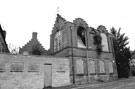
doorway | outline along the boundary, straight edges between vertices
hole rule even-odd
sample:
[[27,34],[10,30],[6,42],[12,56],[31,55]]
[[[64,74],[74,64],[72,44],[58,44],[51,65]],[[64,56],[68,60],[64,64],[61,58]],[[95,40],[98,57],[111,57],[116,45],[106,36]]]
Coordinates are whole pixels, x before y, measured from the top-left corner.
[[44,87],[52,87],[52,64],[45,63],[44,66]]

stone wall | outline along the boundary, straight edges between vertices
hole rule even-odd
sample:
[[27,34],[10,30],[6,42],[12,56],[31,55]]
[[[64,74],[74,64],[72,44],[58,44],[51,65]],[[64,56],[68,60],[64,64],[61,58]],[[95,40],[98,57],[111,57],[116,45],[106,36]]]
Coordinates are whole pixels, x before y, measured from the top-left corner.
[[[95,69],[95,73],[90,73],[90,76],[89,77],[90,77],[90,83],[95,83],[95,82],[107,82],[107,81],[111,81],[117,79],[117,68],[116,68],[116,63],[115,63],[115,60],[113,59],[113,54],[111,52],[103,52],[100,54],[100,56],[97,56],[97,53],[94,51],[93,50],[90,50],[88,51],[88,58],[90,62],[91,59],[94,60],[95,66],[91,66],[89,65],[89,67],[92,67],[89,72],[92,71],[91,69]],[[76,84],[83,84],[88,82],[88,77],[87,77],[88,76],[88,64],[87,64],[87,57],[86,56],[87,56],[86,50],[85,49],[73,48],[73,50],[71,48],[67,48],[67,49],[62,50],[61,51],[55,54],[56,56],[60,56],[62,54],[63,56],[66,55],[67,57],[69,57],[70,60],[70,75],[71,75],[71,82],[73,82],[73,79],[72,79],[73,77],[72,76],[73,76],[73,69],[72,69],[72,65],[74,66],[74,73],[75,73],[75,82]],[[83,69],[84,69],[84,73],[81,74],[81,75],[79,75],[76,72],[77,71],[76,61],[77,59],[82,59],[83,60]],[[101,69],[100,69],[101,67],[99,67],[99,61],[103,61],[104,62],[104,70],[106,71],[104,73],[100,73],[100,71]],[[72,61],[72,51],[73,51],[73,60],[74,60],[74,63],[72,63],[73,61]],[[110,63],[112,63],[111,65]],[[80,67],[79,69],[81,69]],[[92,68],[95,67],[95,68]],[[73,65],[74,64],[74,65]]]
[[[89,66],[89,70],[94,69],[96,70],[92,71],[89,71],[89,83],[101,82],[105,82],[109,81],[116,80],[117,76],[117,72],[116,70],[115,63],[112,62],[111,59],[102,59],[102,60],[100,59],[88,58],[89,60],[88,59],[89,63],[92,59],[94,64],[92,65],[94,66],[91,66],[87,64],[87,62],[86,58],[74,58],[77,59],[73,62],[75,62],[75,67],[74,65],[75,69],[75,80],[76,84],[84,84],[88,83],[88,66]],[[77,73],[77,68],[78,70],[81,69],[81,68],[78,69],[76,62],[78,59],[83,59],[83,64],[82,66],[84,70],[84,73],[78,74]],[[102,63],[100,65],[100,62],[104,62]],[[112,63],[112,65],[109,64]]]
[[[12,55],[0,54],[0,66],[1,64],[0,73],[0,89],[44,89],[42,88],[46,87],[45,80],[46,82],[45,77],[46,77],[44,73],[46,73],[43,71],[47,70],[44,68],[45,63],[53,65],[52,66],[52,71],[51,69],[52,74],[51,78],[51,86],[54,87],[70,85],[69,67],[69,59],[60,57],[62,58],[44,57],[27,56],[17,55]],[[23,67],[21,71],[18,71],[19,69],[19,67],[15,69],[15,68],[11,68],[11,65],[14,63],[23,63]],[[35,68],[34,67],[30,69],[28,66],[32,64],[38,64],[38,68],[33,69]],[[15,71],[13,70],[17,70]]]

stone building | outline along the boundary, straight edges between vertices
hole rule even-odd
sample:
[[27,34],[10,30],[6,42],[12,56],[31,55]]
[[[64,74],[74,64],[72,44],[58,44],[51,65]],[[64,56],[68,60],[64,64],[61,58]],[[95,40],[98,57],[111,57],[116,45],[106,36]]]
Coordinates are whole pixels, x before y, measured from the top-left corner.
[[9,53],[9,51],[6,41],[6,31],[3,30],[0,24],[0,53]]
[[47,52],[38,40],[37,38],[37,34],[38,33],[34,32],[32,34],[32,39],[26,44],[21,48],[20,48],[19,52],[20,54],[29,55],[27,54],[33,55],[31,54],[40,55],[48,55],[48,53]]
[[75,84],[80,84],[91,83],[99,81],[109,81],[113,80],[117,78],[117,70],[114,56],[113,52],[113,42],[112,44],[113,36],[110,34],[109,34],[105,27],[101,25],[96,29],[93,28],[88,26],[88,24],[81,18],[77,18],[71,22],[65,20],[61,15],[57,14],[57,17],[53,28],[52,33],[50,36],[50,51],[51,55],[70,58],[69,59],[70,65],[70,78],[72,83]]

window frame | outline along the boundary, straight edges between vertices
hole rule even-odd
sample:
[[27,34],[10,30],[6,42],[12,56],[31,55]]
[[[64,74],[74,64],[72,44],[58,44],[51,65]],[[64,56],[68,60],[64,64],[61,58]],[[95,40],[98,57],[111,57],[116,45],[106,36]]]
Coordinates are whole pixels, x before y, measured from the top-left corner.
[[[114,73],[113,63],[114,62],[110,61],[106,64],[108,64],[108,72],[111,74]],[[109,70],[110,68],[111,66],[112,71]],[[110,63],[111,65],[112,66],[109,65]]]
[[[102,32],[100,35],[102,39],[101,44],[102,46],[102,51],[109,52],[109,47],[108,38],[106,34]],[[105,40],[104,38],[103,40],[104,37],[106,38],[106,41],[107,42],[104,42],[102,41]],[[104,44],[106,43],[107,45]],[[105,47],[106,46],[108,47]]]
[[[6,64],[4,63],[0,63],[0,73],[5,72],[6,68],[5,70],[6,67]],[[2,64],[3,67],[1,67]]]
[[[89,60],[89,73],[92,74],[96,74],[96,65],[95,60],[91,59]],[[91,63],[90,62],[93,62],[94,66],[94,72],[92,71],[93,72],[90,71],[91,67],[90,65]],[[93,69],[93,68],[92,67],[92,69]]]
[[[106,73],[105,66],[105,62],[102,60],[100,60],[99,63],[99,73],[102,74]],[[103,64],[101,67],[101,63],[103,63]],[[101,69],[103,67],[102,71]]]
[[[83,59],[80,58],[76,59],[76,73],[77,75],[83,75],[84,74],[84,62]],[[82,67],[80,71],[80,66],[79,66],[79,68],[78,68],[78,65],[77,66],[78,62],[80,63],[81,62],[82,64],[81,64],[82,66],[81,66]],[[79,64],[79,65],[81,65]],[[81,71],[81,72],[80,72]]]
[[62,47],[63,43],[63,39],[62,38],[63,34],[61,30],[59,30],[55,33],[54,38],[54,52],[59,51]]
[[[40,72],[40,64],[38,63],[30,63],[32,64],[28,64],[27,69],[28,72]],[[32,70],[31,71],[30,66],[35,66],[38,68],[36,70]],[[34,68],[35,68],[36,67],[34,67]]]
[[[24,72],[24,62],[11,62],[10,65],[10,72]],[[22,69],[20,70],[16,69],[18,70],[14,70],[15,67],[18,68],[20,67],[17,67],[18,65],[15,66],[15,64],[19,64],[20,65],[21,63],[21,67]],[[14,64],[14,68],[13,66]],[[13,67],[13,68],[12,69],[12,67]]]

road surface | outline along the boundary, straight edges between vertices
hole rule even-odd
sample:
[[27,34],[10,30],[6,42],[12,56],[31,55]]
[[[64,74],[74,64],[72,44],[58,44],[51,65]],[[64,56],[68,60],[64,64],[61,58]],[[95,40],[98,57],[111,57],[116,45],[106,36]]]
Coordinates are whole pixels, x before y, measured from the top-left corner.
[[135,77],[131,77],[127,79],[121,79],[117,81],[110,82],[106,83],[94,84],[86,85],[82,86],[84,85],[74,88],[69,88],[72,89],[135,89]]

